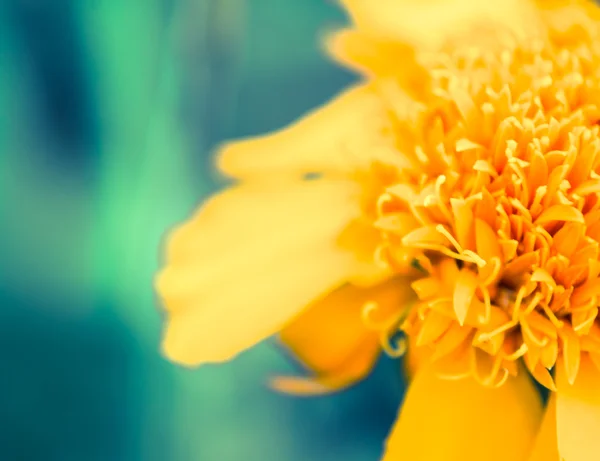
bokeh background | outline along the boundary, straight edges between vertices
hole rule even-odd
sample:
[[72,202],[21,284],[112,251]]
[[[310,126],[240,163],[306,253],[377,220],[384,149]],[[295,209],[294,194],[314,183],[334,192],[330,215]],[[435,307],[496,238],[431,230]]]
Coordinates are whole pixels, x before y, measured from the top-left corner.
[[160,357],[161,315],[152,290],[152,277],[160,261],[159,246],[167,228],[185,217],[205,197],[224,183],[212,169],[211,156],[221,141],[278,129],[328,99],[355,78],[327,61],[319,43],[324,32],[347,21],[333,0],[0,0],[0,460],[5,461],[150,461],[377,460],[403,394],[397,363],[383,358],[371,378],[342,394],[308,399],[278,395],[266,386],[268,376],[298,369],[271,341],[261,345],[228,364],[192,370],[180,369]]

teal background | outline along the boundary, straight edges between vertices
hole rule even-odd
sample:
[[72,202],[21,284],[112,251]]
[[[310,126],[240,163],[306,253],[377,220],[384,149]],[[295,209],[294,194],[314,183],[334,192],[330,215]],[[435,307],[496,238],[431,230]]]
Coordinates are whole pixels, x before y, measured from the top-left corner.
[[324,31],[345,24],[344,14],[332,0],[1,0],[0,9],[0,460],[85,461],[148,461],[377,460],[402,395],[397,363],[384,358],[371,378],[350,390],[331,396],[307,399],[283,396],[269,390],[265,383],[269,375],[299,370],[272,342],[266,342],[227,364],[186,371],[167,362],[159,354],[161,316],[152,291],[152,277],[160,261],[159,247],[165,230],[185,217],[202,199],[225,183],[212,169],[211,156],[220,141],[276,130],[332,96],[355,78],[326,60],[319,44]]

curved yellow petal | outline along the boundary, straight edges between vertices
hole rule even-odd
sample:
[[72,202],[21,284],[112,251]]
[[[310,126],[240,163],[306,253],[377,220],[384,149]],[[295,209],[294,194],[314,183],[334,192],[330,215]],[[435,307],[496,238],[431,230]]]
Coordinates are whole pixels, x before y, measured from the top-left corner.
[[527,459],[541,418],[541,403],[534,387],[525,373],[509,378],[504,385],[496,389],[483,387],[471,378],[452,381],[438,378],[432,366],[424,366],[418,370],[414,379],[410,385],[397,421],[388,439],[383,461],[398,461],[402,460],[419,461],[443,460],[448,461],[495,461],[517,461]]
[[282,187],[272,186],[245,185],[230,189],[212,198],[195,217],[174,232],[168,244],[166,266],[157,278],[156,286],[168,314],[168,318],[163,347],[166,355],[172,360],[188,365],[224,361],[278,331],[312,301],[343,283],[357,269],[354,255],[341,249],[337,242],[340,233],[356,215],[355,186],[348,181],[318,181],[291,183]]
[[507,0],[499,2],[462,0],[380,0],[376,2],[369,0],[341,0],[357,28],[374,35],[411,43],[417,46],[432,49],[440,48],[448,39],[461,33],[474,26],[480,27],[493,24],[501,24],[520,36],[526,35],[539,24],[534,3],[528,0]]
[[552,393],[544,415],[538,435],[528,461],[561,461],[558,453],[557,438],[556,407],[556,397],[555,393]]
[[362,149],[358,146],[373,146],[367,137],[378,131],[378,123],[382,122],[384,111],[381,101],[369,85],[360,85],[345,91],[334,100],[308,114],[303,119],[275,133],[232,143],[222,149],[218,158],[218,167],[225,173],[234,177],[268,177],[276,172],[292,175],[301,175],[309,173],[325,173],[347,171],[361,161],[361,156],[368,155],[367,149]]
[[[280,340],[310,371],[313,377],[278,377],[273,380],[273,386],[282,391],[299,394],[310,394],[331,392],[350,385],[364,377],[371,370],[380,351],[380,333],[373,321],[383,326],[387,323],[391,329],[400,313],[408,307],[413,297],[409,279],[399,277],[370,288],[361,288],[350,284],[342,287],[323,299],[314,303],[285,328],[280,335]],[[374,303],[375,308],[369,313],[367,303]]]
[[600,373],[586,353],[582,356],[579,371],[573,385],[569,384],[564,366],[559,363],[557,367],[556,377],[557,385],[557,437],[560,456],[567,461],[590,461],[600,459],[600,447],[598,440],[600,433]]

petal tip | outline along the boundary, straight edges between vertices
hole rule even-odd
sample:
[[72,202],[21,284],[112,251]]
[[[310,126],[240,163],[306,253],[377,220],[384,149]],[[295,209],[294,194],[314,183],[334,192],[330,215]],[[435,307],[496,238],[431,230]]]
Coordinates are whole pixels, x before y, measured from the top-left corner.
[[223,357],[209,356],[207,349],[195,343],[194,339],[189,337],[190,333],[195,335],[202,334],[198,332],[186,331],[184,322],[183,326],[178,319],[174,321],[172,317],[168,322],[163,334],[163,338],[161,346],[162,355],[171,362],[187,368],[196,368],[202,365],[210,363],[222,362],[226,361],[229,357]]

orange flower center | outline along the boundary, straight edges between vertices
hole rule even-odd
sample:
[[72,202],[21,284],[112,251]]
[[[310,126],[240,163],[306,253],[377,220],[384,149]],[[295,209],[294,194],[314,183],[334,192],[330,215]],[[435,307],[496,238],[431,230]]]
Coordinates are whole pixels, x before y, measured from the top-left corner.
[[507,37],[500,49],[473,45],[451,46],[448,52],[422,59],[432,75],[430,100],[413,105],[414,119],[398,118],[390,108],[390,121],[402,160],[386,165],[386,190],[379,196],[377,225],[383,238],[377,256],[400,273],[410,265],[418,267],[422,274],[412,285],[418,299],[400,328],[416,340],[416,346],[429,351],[432,359],[454,364],[447,372],[453,377],[470,373],[487,386],[501,385],[509,375],[517,373],[517,359],[522,358],[531,373],[543,386],[554,387],[550,371],[562,358],[569,380],[575,380],[581,353],[587,353],[600,366],[600,326],[597,321],[600,291],[600,140],[600,53],[598,44],[582,29],[575,38],[558,36],[524,45]]

